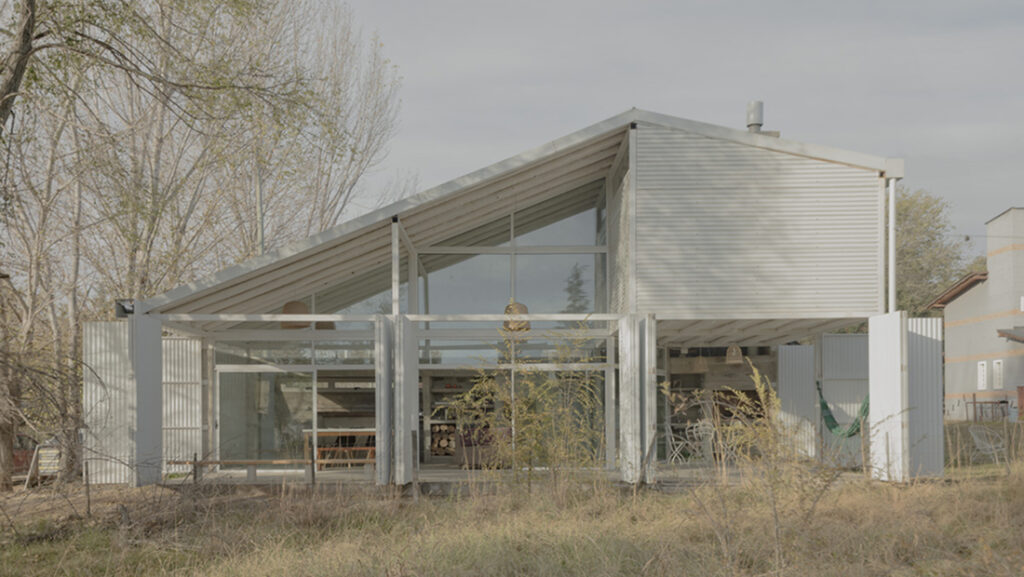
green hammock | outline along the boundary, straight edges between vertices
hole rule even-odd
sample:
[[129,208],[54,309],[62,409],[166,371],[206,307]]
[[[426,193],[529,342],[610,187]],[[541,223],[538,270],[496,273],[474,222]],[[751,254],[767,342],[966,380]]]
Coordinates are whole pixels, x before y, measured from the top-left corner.
[[867,395],[860,406],[856,419],[844,429],[836,420],[823,395],[820,381],[816,383],[822,418],[827,429],[839,438],[849,438],[859,434],[861,429],[861,423],[867,419],[869,412],[869,398]]

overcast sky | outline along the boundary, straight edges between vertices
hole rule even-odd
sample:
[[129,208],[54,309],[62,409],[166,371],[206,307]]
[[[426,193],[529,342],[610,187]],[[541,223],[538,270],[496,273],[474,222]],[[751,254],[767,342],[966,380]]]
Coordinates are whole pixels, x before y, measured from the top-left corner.
[[367,34],[376,31],[403,78],[399,132],[374,183],[400,172],[417,175],[420,191],[635,107],[735,128],[744,128],[746,102],[757,99],[765,101],[765,130],[781,130],[782,137],[906,160],[906,185],[934,192],[951,202],[951,217],[960,232],[977,237],[975,252],[984,251],[984,222],[1010,206],[1024,206],[1024,4],[1018,1],[822,2],[768,1],[632,2],[486,2],[353,0],[354,18]]

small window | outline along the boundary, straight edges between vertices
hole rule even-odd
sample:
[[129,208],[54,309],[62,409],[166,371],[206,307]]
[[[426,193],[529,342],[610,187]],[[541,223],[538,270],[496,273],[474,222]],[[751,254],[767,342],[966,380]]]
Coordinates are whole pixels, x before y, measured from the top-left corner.
[[1019,310],[1022,312],[1024,312],[1024,296],[1021,296],[1020,299],[1020,303]]
[[977,386],[978,390],[985,390],[988,388],[987,373],[987,361],[978,362],[977,369]]
[[1003,389],[1003,360],[994,360],[992,364],[992,381],[993,389]]

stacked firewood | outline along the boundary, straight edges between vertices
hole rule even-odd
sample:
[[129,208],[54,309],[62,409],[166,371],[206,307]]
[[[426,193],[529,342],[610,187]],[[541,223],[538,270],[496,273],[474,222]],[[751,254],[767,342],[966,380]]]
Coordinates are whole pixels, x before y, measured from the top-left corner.
[[454,455],[456,435],[456,426],[449,424],[431,424],[431,454],[437,456]]

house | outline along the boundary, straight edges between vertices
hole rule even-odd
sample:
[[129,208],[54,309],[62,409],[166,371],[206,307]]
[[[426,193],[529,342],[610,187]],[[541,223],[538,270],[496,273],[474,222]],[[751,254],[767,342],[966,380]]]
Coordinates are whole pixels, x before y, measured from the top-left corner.
[[[474,368],[486,367],[515,377],[517,367],[492,353],[500,326],[515,327],[524,343],[514,354],[537,371],[588,371],[602,380],[605,461],[630,483],[652,478],[653,468],[643,466],[659,436],[658,386],[691,351],[742,347],[748,353],[882,316],[886,311],[886,199],[903,173],[902,161],[783,139],[761,131],[760,107],[755,106],[745,131],[634,109],[343,224],[301,242],[125,308],[125,319],[85,327],[87,454],[94,479],[146,484],[196,455],[220,468],[243,467],[253,476],[266,469],[305,469],[319,456],[321,436],[333,437],[345,460],[374,462],[377,483],[409,484],[420,464],[443,463],[448,451],[446,403],[468,387]],[[587,342],[587,353],[570,362],[558,356],[556,340],[569,336],[570,327]],[[900,402],[900,347],[889,364],[878,363]],[[902,339],[907,323],[897,313],[880,334]]]
[[1024,208],[1009,208],[986,223],[986,249],[987,272],[968,274],[933,301],[928,307],[942,310],[946,329],[945,368],[945,415],[948,420],[985,420],[1018,419],[1018,387],[1024,387]]

